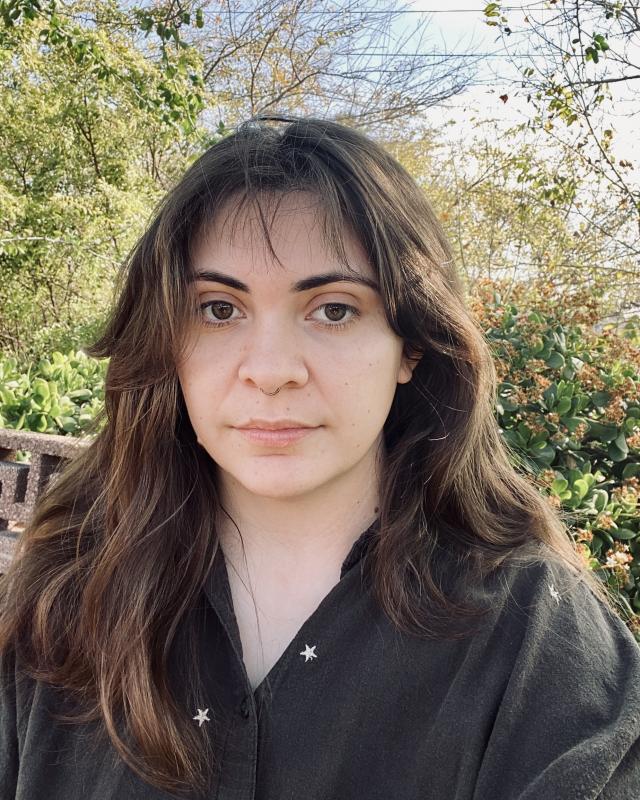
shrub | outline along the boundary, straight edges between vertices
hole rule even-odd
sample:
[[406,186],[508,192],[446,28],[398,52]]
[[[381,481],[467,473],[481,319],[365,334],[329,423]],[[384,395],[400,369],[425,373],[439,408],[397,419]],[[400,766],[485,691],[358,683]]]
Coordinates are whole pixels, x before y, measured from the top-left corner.
[[98,411],[102,408],[104,400],[104,381],[106,369],[106,360],[100,361],[90,358],[80,351],[72,351],[67,354],[53,353],[50,360],[46,358],[40,360],[35,367],[22,371],[14,358],[0,359],[0,427],[4,427],[46,433],[79,435],[89,430]]
[[638,328],[632,322],[621,334],[609,329],[597,334],[592,326],[597,319],[597,301],[587,295],[562,301],[554,298],[552,287],[543,285],[535,290],[517,286],[504,301],[500,285],[484,280],[474,288],[472,305],[477,318],[493,350],[498,377],[497,412],[501,432],[512,453],[515,463],[534,478],[554,506],[561,512],[588,565],[615,591],[636,635],[640,639],[640,525],[640,354]]

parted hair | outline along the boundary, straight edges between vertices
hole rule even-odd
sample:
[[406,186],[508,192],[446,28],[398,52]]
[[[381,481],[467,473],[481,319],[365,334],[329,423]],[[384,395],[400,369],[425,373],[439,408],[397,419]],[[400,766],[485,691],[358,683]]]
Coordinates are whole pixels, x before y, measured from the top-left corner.
[[101,336],[88,350],[92,356],[109,357],[103,409],[90,444],[49,484],[20,539],[16,555],[1,583],[0,655],[13,658],[23,673],[64,690],[76,703],[64,719],[77,723],[98,721],[123,759],[147,782],[177,794],[204,793],[219,763],[218,755],[178,699],[169,679],[170,660],[175,654],[197,697],[196,636],[191,634],[175,653],[180,629],[200,595],[218,548],[216,522],[219,505],[215,464],[197,441],[185,408],[176,369],[195,310],[191,255],[195,243],[230,198],[257,209],[269,244],[269,201],[295,191],[311,192],[320,201],[325,239],[344,261],[343,234],[349,228],[361,242],[376,276],[388,324],[403,341],[406,354],[419,359],[410,382],[398,386],[383,432],[385,460],[380,479],[378,533],[366,556],[366,574],[379,603],[393,623],[411,635],[453,637],[470,636],[485,610],[443,581],[438,563],[452,563],[459,585],[486,579],[530,545],[541,545],[599,591],[599,582],[589,574],[558,512],[545,500],[533,475],[517,467],[500,434],[494,410],[496,379],[490,348],[470,310],[445,235],[423,191],[399,163],[376,141],[353,129],[324,119],[266,116],[249,120],[203,153],[162,200],[122,268],[112,311]]

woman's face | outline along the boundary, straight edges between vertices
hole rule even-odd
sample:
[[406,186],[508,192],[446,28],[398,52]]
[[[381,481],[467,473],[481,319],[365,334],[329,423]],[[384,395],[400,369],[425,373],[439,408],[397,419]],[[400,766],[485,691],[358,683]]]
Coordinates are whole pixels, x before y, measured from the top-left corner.
[[[411,380],[411,368],[402,356],[403,342],[388,326],[372,269],[359,242],[349,234],[344,243],[349,262],[364,282],[354,281],[322,240],[320,213],[313,195],[298,193],[284,196],[271,229],[272,243],[283,267],[272,260],[256,219],[241,219],[233,239],[218,220],[194,250],[195,287],[202,316],[192,328],[185,357],[178,366],[178,375],[190,420],[199,441],[219,467],[219,478],[258,496],[285,499],[328,488],[332,483],[346,480],[352,472],[373,476],[377,451],[397,384]],[[296,430],[264,433],[270,424]]]

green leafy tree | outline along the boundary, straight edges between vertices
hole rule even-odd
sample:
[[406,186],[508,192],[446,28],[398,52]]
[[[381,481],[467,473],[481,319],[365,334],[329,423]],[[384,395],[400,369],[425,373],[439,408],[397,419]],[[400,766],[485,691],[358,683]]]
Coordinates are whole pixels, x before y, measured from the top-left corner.
[[[137,29],[114,31],[103,27],[82,31],[82,42],[93,55],[85,57],[76,33],[71,47],[66,41],[52,45],[50,34],[55,27],[50,14],[47,38],[42,35],[42,16],[29,17],[25,14],[10,31],[13,49],[0,51],[0,271],[0,347],[24,359],[58,347],[65,350],[92,337],[109,302],[117,268],[143,227],[155,202],[202,146],[203,132],[194,126],[184,109],[173,107],[163,95],[170,80],[176,95],[191,86],[193,74],[182,61],[169,79],[166,64],[155,63],[133,45]],[[103,12],[113,12],[109,2]],[[197,56],[190,55],[196,69]]]

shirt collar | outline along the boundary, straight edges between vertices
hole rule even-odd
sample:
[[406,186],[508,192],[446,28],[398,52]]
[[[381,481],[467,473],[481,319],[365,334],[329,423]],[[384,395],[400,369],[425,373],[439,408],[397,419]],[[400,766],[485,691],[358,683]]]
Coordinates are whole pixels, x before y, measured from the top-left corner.
[[379,529],[379,521],[377,517],[372,524],[363,532],[353,544],[342,565],[340,575],[340,579],[354,566],[358,563],[369,549]]
[[[211,603],[216,607],[216,600],[223,599],[229,603],[230,593],[227,573],[222,549],[218,547],[212,568],[205,583],[204,590]],[[340,579],[358,563],[369,549],[379,530],[379,520],[377,517],[368,528],[360,534],[353,544],[342,564],[340,574]]]

